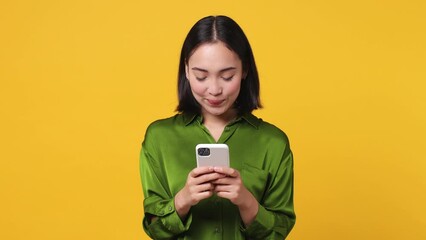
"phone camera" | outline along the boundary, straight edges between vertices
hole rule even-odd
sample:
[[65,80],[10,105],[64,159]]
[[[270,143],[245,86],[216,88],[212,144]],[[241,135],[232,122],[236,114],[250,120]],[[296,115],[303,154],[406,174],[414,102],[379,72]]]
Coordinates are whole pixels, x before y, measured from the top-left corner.
[[198,151],[198,155],[203,156],[209,156],[210,154],[210,149],[208,148],[199,148]]

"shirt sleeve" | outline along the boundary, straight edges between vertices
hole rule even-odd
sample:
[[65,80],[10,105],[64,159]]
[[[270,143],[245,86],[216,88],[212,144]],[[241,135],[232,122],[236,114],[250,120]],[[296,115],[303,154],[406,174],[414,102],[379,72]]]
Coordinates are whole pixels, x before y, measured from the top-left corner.
[[188,230],[192,220],[192,215],[189,213],[185,222],[182,222],[175,209],[174,198],[168,189],[168,185],[166,180],[164,174],[161,174],[160,166],[155,149],[151,144],[151,140],[152,140],[147,131],[142,147],[140,155],[140,172],[144,196],[144,210],[143,227],[148,236],[154,239],[170,239]]
[[259,209],[255,219],[247,228],[241,225],[241,232],[242,230],[249,239],[285,239],[294,226],[296,217],[294,212],[293,199],[293,156],[288,144],[281,153],[281,157],[277,156],[281,161],[279,166],[269,185],[264,198],[259,205]]

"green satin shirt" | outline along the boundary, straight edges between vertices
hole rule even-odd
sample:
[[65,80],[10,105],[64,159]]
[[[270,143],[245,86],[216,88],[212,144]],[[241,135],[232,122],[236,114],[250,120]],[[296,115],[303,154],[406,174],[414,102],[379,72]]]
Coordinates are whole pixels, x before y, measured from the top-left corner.
[[[203,200],[191,208],[185,221],[181,221],[175,209],[174,202],[174,196],[184,187],[189,172],[196,167],[195,146],[200,143],[216,143],[202,123],[202,117],[195,115],[178,114],[170,118],[156,121],[149,126],[145,135],[140,156],[140,170],[144,196],[144,213],[143,226],[146,233],[153,239],[194,239],[198,240],[215,239],[235,240],[244,239],[284,239],[291,230],[295,223],[295,215],[293,205],[293,160],[287,136],[278,128],[250,114],[246,114],[226,126],[217,143],[226,143],[229,147],[231,167],[239,171],[245,187],[252,193],[259,203],[259,209],[255,220],[247,227],[243,224],[237,207],[228,200],[215,196]],[[151,222],[152,216],[158,217]]]

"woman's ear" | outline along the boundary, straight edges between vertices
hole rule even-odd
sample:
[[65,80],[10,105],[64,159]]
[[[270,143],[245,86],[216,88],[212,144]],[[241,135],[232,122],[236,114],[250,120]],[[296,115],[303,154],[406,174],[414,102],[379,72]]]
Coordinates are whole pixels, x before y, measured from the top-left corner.
[[243,80],[247,78],[248,72],[243,72],[242,78]]
[[188,81],[189,79],[189,67],[187,61],[184,62],[186,62],[185,65],[185,74]]

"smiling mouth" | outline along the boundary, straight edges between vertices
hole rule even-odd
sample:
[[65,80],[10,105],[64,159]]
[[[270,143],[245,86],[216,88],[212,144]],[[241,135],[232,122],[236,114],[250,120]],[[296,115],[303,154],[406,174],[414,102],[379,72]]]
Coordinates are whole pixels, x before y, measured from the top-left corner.
[[207,101],[210,105],[214,106],[218,106],[222,104],[224,101],[225,100],[213,100],[207,99]]

